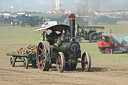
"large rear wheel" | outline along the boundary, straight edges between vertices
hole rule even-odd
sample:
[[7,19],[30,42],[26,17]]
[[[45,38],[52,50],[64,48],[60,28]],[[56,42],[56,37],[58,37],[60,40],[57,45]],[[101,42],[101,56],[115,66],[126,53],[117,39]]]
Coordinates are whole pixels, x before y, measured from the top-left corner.
[[46,56],[45,52],[48,51],[48,47],[50,47],[49,43],[47,42],[40,42],[37,49],[37,57],[36,58],[37,66],[40,70],[44,71],[48,71],[50,66],[48,61],[47,61],[45,56]]
[[91,66],[91,57],[89,53],[87,51],[86,53],[84,52],[82,56],[81,64],[82,66],[82,70],[86,72],[88,72],[90,70]]
[[59,52],[56,60],[56,65],[58,72],[62,73],[64,71],[65,67],[65,61],[64,54],[61,52]]
[[98,34],[95,32],[94,32],[90,34],[89,37],[89,41],[92,42],[97,42],[98,38]]

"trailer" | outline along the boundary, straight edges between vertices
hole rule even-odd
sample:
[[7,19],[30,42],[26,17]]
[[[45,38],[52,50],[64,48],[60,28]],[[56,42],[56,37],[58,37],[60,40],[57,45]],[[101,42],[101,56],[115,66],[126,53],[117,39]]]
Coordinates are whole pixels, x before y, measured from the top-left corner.
[[28,65],[31,64],[32,64],[33,67],[36,67],[36,54],[27,54],[13,53],[8,53],[5,55],[10,56],[11,56],[10,59],[10,64],[13,68],[14,67],[16,62],[23,62],[23,67],[26,69],[28,69]]
[[113,51],[122,51],[124,54],[124,52],[128,52],[128,36],[121,36],[119,37],[111,35],[102,35],[97,37],[99,38],[98,42],[98,46],[99,50],[103,53],[110,54],[111,53],[112,55]]

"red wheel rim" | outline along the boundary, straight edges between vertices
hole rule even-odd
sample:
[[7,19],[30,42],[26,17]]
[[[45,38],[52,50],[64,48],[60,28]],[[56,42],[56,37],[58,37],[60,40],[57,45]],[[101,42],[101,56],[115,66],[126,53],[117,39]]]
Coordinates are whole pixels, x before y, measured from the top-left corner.
[[105,51],[106,54],[110,54],[110,52],[111,52],[109,48],[106,48]]

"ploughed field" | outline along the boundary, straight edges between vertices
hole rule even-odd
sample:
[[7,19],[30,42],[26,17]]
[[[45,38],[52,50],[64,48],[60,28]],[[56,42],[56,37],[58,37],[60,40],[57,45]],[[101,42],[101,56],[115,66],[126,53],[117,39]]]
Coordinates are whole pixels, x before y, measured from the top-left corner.
[[[65,85],[63,84],[70,85],[128,85],[128,53],[123,54],[122,52],[114,52],[114,54],[104,54],[100,53],[97,47],[97,43],[89,43],[89,41],[87,41],[83,40],[82,43],[80,43],[82,51],[82,53],[85,51],[89,52],[91,56],[92,62],[92,64],[90,72],[82,72],[81,68],[81,64],[78,64],[76,70],[74,71],[64,71],[64,73],[58,73],[58,72],[55,67],[55,65],[52,66],[54,67],[49,70],[51,71],[45,72],[40,70],[36,68],[34,68],[30,65],[27,70],[22,67],[22,62],[18,63],[15,64],[15,67],[11,67],[9,61],[10,63],[10,57],[5,55],[7,54],[5,53],[17,51],[17,49],[27,47],[28,45],[35,44],[37,45],[41,40],[40,38],[42,37],[41,34],[35,34],[33,30],[34,30],[40,27],[38,27],[30,28],[32,27],[28,27],[8,26],[0,26],[0,85],[40,85],[44,84],[44,85],[48,84],[55,85]],[[113,33],[117,35],[124,35],[128,34],[128,26],[126,23],[122,22],[121,22],[116,25],[105,25],[105,29],[104,32],[109,32],[111,28]]]

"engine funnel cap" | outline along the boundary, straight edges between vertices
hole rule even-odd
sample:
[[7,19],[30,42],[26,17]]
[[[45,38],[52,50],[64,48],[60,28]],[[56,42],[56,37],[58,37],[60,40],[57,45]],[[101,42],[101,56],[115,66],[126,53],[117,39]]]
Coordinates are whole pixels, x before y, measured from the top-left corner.
[[75,18],[75,14],[70,14],[69,19],[70,20],[75,20],[76,16]]

